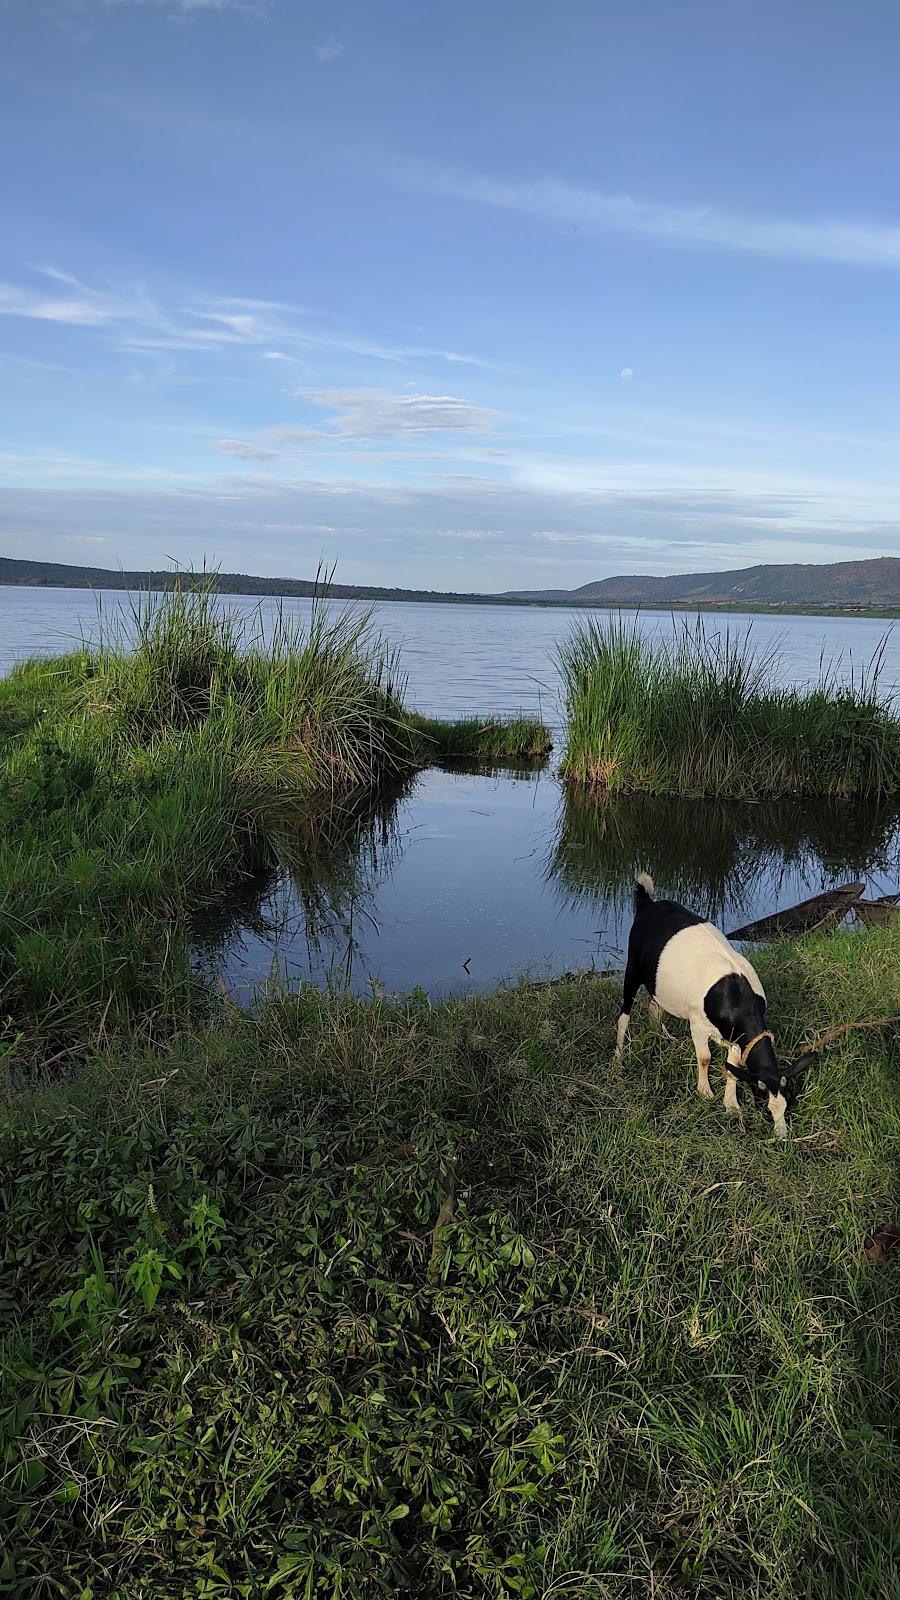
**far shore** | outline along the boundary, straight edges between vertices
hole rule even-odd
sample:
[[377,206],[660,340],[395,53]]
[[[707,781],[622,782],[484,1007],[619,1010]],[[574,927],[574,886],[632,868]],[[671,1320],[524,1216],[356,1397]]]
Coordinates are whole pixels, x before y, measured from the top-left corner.
[[[528,600],[489,595],[452,595],[448,594],[379,592],[371,595],[342,593],[332,588],[328,598],[367,605],[384,603],[506,608],[511,609],[551,609],[584,612],[642,612],[654,614],[707,614],[739,617],[761,615],[892,621],[900,619],[900,606],[879,608],[750,603],[744,604],[680,601],[654,605],[621,600],[614,604],[551,598]],[[137,592],[155,594],[167,592],[164,588],[134,589],[116,585],[81,583],[0,583],[0,589],[24,590],[29,592],[57,590],[121,594]],[[285,589],[254,592],[246,590],[217,589],[213,583],[213,592],[232,599],[309,599],[313,596]]]

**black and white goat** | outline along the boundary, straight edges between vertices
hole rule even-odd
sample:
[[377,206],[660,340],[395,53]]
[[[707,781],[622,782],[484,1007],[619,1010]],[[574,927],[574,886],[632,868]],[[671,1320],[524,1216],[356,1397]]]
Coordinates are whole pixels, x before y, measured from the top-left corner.
[[794,1080],[816,1058],[811,1054],[800,1058],[789,1070],[778,1066],[772,1033],[766,1027],[766,998],[762,984],[751,963],[734,948],[718,928],[674,901],[654,899],[654,886],[651,877],[641,873],[637,880],[634,897],[635,916],[630,933],[622,1007],[618,1022],[616,1054],[621,1055],[636,994],[643,985],[649,993],[654,1018],[662,1011],[688,1021],[697,1058],[699,1095],[713,1099],[709,1078],[711,1038],[728,1049],[724,1103],[727,1112],[738,1115],[737,1080],[749,1083],[758,1102],[769,1109],[777,1138],[787,1138],[786,1116],[794,1098]]

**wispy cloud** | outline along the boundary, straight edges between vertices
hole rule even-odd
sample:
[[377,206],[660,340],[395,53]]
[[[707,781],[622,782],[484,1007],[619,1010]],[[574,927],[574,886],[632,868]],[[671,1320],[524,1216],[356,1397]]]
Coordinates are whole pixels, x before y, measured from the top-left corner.
[[741,213],[712,205],[679,205],[578,186],[551,177],[513,181],[451,171],[404,168],[389,174],[412,186],[491,207],[530,214],[549,222],[561,222],[594,231],[611,231],[652,237],[673,245],[754,253],[783,258],[886,267],[900,267],[900,225],[831,217],[785,218]]
[[384,390],[364,389],[302,390],[296,392],[319,406],[335,413],[334,422],[341,437],[357,439],[418,436],[441,431],[460,433],[485,433],[496,420],[496,413],[458,397],[410,393],[395,394]]
[[216,440],[215,447],[219,450],[233,457],[252,463],[264,463],[277,459],[277,452],[261,445],[251,442],[228,438]]
[[343,53],[344,47],[342,43],[332,36],[331,35],[315,46],[315,54],[319,61],[326,64],[335,60]]
[[104,0],[107,7],[134,6],[144,7],[151,6],[176,13],[187,14],[208,11],[233,11],[250,15],[263,16],[270,10],[269,0]]
[[409,344],[388,344],[342,330],[334,314],[276,301],[243,297],[213,296],[170,309],[158,303],[143,284],[89,286],[69,272],[52,265],[32,268],[32,273],[59,286],[51,295],[43,286],[0,282],[0,314],[104,330],[107,344],[124,351],[212,351],[230,346],[273,347],[269,359],[298,359],[289,350],[346,354],[393,364],[435,362],[484,368],[490,364],[477,357],[451,350]]

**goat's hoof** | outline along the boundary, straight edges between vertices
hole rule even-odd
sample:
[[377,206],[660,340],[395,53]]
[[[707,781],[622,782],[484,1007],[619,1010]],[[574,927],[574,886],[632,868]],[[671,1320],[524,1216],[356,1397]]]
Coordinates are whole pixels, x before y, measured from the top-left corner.
[[711,1100],[715,1098],[712,1088],[707,1084],[698,1084],[698,1093],[703,1099]]

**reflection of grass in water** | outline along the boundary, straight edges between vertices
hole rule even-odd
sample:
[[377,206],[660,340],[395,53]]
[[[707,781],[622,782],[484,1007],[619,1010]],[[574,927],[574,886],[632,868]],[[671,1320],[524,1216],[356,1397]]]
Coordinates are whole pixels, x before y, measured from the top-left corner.
[[358,929],[363,924],[374,925],[373,905],[378,883],[393,870],[402,852],[396,822],[400,803],[411,791],[417,779],[413,776],[399,783],[362,791],[327,809],[281,808],[269,819],[268,839],[278,865],[247,884],[212,919],[204,918],[195,938],[206,968],[218,964],[228,943],[249,933],[277,947],[300,933],[311,956],[330,946],[343,952],[342,963],[348,976],[359,950]]
[[318,953],[325,944],[344,943],[347,976],[359,947],[355,929],[361,921],[374,925],[373,904],[378,882],[394,870],[402,851],[396,823],[400,803],[414,788],[415,778],[375,790],[362,792],[346,804],[316,816],[282,817],[274,834],[275,846],[289,876],[291,890],[302,908],[305,936],[309,947]]
[[701,804],[679,797],[599,795],[565,785],[558,833],[546,873],[572,900],[626,907],[636,871],[650,870],[662,894],[683,900],[716,919],[734,913],[765,891],[776,895],[785,872],[795,872],[812,890],[835,880],[900,870],[900,813],[895,805],[781,801],[762,804],[705,801]]
[[521,782],[536,783],[542,774],[547,772],[550,762],[545,758],[521,759],[517,765],[508,760],[481,760],[469,757],[447,757],[435,763],[435,768],[452,776],[474,776],[492,779],[497,778]]
[[[330,947],[348,976],[360,953],[360,934],[364,926],[377,927],[374,909],[378,885],[394,871],[403,850],[396,826],[399,806],[414,790],[417,774],[373,790],[363,790],[328,809],[280,808],[269,817],[266,838],[277,865],[240,884],[236,893],[196,924],[194,944],[204,970],[215,969],[223,960],[226,946],[248,934],[282,951],[300,937],[312,959]],[[499,778],[534,784],[547,767],[547,760],[538,758],[518,765],[454,758],[441,764],[448,775]]]

